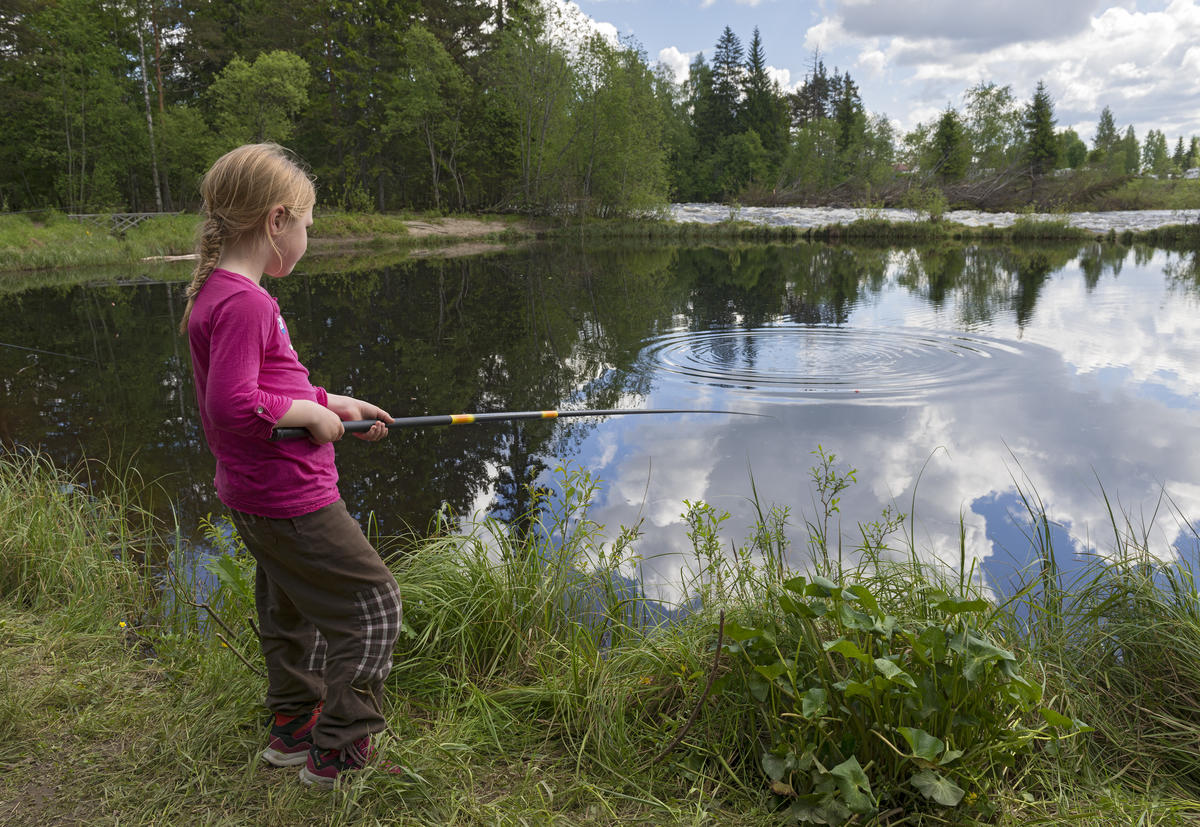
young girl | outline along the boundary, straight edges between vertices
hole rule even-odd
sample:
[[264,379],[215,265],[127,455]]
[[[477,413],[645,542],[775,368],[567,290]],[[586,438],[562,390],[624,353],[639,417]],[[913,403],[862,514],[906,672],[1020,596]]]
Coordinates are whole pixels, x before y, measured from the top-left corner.
[[[275,714],[263,759],[274,766],[302,766],[301,781],[331,787],[341,773],[361,768],[371,758],[370,734],[384,729],[380,698],[401,620],[401,601],[396,582],[339,497],[332,442],[344,435],[343,420],[377,420],[363,440],[384,439],[391,416],[375,405],[313,386],[291,343],[276,300],[260,284],[264,274],[276,279],[288,275],[305,251],[315,195],[310,178],[278,145],[244,145],[217,160],[201,182],[205,216],[200,245],[200,259],[187,290],[188,303],[182,327],[188,335],[201,420],[209,447],[216,459],[216,490],[256,563],[256,605],[268,679],[267,707]],[[300,426],[310,431],[310,440],[270,441],[276,426]]]

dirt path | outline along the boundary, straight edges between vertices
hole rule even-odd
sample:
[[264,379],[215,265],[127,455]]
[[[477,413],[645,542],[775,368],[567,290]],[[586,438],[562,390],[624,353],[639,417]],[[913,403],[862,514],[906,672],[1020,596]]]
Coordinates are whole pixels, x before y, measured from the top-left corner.
[[501,232],[515,226],[505,222],[492,220],[448,217],[431,221],[405,221],[410,236],[417,238],[433,236],[452,236],[458,238],[475,238]]

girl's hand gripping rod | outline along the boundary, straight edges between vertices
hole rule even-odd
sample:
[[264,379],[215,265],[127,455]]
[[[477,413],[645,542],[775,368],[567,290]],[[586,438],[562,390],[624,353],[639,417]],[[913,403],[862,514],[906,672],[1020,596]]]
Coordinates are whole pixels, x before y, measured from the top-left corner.
[[[609,409],[605,410],[556,410],[450,414],[395,418],[393,422],[387,424],[388,429],[405,428],[417,428],[499,421],[566,418],[570,417],[665,414],[704,413],[763,417],[768,415],[744,412],[719,410],[661,409]],[[309,437],[308,429],[297,427],[274,428],[271,440],[280,440]],[[342,422],[347,433],[360,433],[368,431],[377,420],[355,420]]]

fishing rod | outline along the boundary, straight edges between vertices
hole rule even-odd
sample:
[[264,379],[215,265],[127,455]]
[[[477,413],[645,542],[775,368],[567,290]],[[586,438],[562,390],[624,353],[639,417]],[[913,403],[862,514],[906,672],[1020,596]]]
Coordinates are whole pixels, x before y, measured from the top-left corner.
[[[448,415],[434,415],[396,418],[390,423],[385,423],[389,429],[400,428],[418,428],[439,426],[471,424],[483,422],[501,421],[630,415],[671,414],[719,414],[762,417],[767,415],[739,411],[684,409],[606,409],[602,410],[554,410],[452,414]],[[271,440],[281,440],[309,437],[308,429],[299,427],[274,428]],[[360,433],[368,431],[377,420],[354,420],[342,422],[346,433]]]

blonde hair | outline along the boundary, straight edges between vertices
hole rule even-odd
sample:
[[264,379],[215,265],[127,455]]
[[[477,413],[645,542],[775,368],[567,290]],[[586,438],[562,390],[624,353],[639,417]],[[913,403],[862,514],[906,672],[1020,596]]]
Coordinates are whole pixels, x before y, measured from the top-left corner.
[[203,285],[216,267],[224,246],[263,233],[274,248],[274,242],[266,232],[266,222],[273,208],[282,204],[291,220],[297,220],[315,204],[315,191],[311,178],[298,162],[281,146],[271,143],[243,145],[227,153],[217,160],[203,177],[200,188],[205,219],[200,228],[198,243],[199,260],[185,293],[187,302],[180,328],[184,334],[195,300]]

